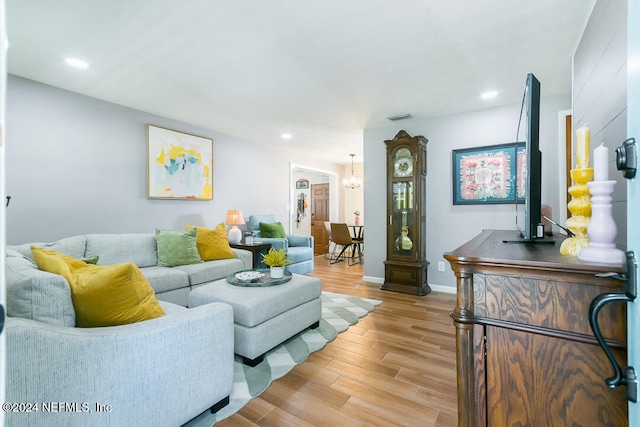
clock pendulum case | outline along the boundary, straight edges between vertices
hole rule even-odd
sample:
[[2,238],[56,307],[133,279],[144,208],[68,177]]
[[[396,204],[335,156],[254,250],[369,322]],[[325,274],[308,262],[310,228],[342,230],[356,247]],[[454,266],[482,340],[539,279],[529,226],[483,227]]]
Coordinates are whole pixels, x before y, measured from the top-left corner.
[[426,193],[425,187],[426,173],[426,147],[428,140],[422,136],[412,137],[402,129],[392,140],[386,140],[387,170],[387,255],[385,263],[385,279],[381,289],[426,296],[431,290],[427,281],[426,238],[426,217],[425,213]]

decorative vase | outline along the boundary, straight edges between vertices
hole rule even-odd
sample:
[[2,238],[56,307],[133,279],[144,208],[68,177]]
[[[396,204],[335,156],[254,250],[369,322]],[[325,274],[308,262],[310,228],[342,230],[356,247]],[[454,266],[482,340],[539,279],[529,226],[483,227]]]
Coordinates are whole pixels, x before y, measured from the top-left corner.
[[573,232],[574,236],[564,240],[559,251],[561,255],[570,256],[576,256],[585,248],[589,245],[589,238],[587,232],[587,228],[592,214],[591,210],[592,204],[588,183],[593,180],[594,168],[582,168],[580,169],[574,169],[570,171],[573,184],[568,191],[572,196],[572,200],[568,203],[568,208],[572,215],[566,222],[567,228]]
[[623,265],[626,261],[626,256],[624,252],[616,247],[615,242],[617,234],[617,227],[612,215],[612,196],[616,182],[615,180],[608,180],[604,181],[594,181],[589,183],[589,188],[592,195],[592,216],[587,229],[590,242],[588,246],[578,254],[578,260]]
[[281,267],[270,267],[270,274],[271,278],[283,278],[285,269],[283,266],[279,266]]
[[358,226],[360,225],[360,219],[359,215],[355,215],[355,225]]

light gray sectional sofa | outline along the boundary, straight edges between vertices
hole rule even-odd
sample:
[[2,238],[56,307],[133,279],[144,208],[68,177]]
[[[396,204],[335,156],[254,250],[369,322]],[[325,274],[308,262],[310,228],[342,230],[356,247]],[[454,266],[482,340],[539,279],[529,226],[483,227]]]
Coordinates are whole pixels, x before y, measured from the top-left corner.
[[[115,426],[134,425],[179,426],[212,407],[224,405],[232,388],[234,351],[233,310],[228,304],[212,303],[190,309],[186,308],[190,290],[252,266],[251,252],[233,249],[236,258],[172,267],[158,267],[155,234],[94,234],[70,237],[53,243],[33,243],[7,247],[6,269],[7,315],[6,329],[7,351],[6,402],[38,403],[38,412],[6,412],[7,426]],[[78,258],[99,255],[98,266],[132,261],[138,266],[155,291],[166,316],[127,325],[91,328],[76,328],[74,310],[69,286],[64,277],[39,270],[31,261],[31,245],[48,248]]]

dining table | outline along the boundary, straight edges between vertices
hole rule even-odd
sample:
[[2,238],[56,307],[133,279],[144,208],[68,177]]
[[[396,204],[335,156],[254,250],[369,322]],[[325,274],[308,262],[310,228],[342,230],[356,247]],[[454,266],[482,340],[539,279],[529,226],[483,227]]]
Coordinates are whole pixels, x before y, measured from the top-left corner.
[[356,254],[358,254],[359,262],[361,265],[363,262],[363,250],[362,246],[364,242],[364,224],[348,224],[352,231],[352,238],[354,242],[353,255],[355,259]]
[[363,239],[363,235],[364,225],[362,224],[348,224],[348,227],[350,227],[352,231],[352,238],[360,240]]

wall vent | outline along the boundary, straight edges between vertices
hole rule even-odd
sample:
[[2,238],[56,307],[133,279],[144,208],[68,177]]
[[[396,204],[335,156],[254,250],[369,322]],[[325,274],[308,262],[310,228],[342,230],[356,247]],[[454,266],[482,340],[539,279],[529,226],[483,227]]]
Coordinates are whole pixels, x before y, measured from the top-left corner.
[[410,114],[407,113],[403,114],[397,115],[389,117],[387,118],[392,121],[397,121],[411,118],[414,117]]

